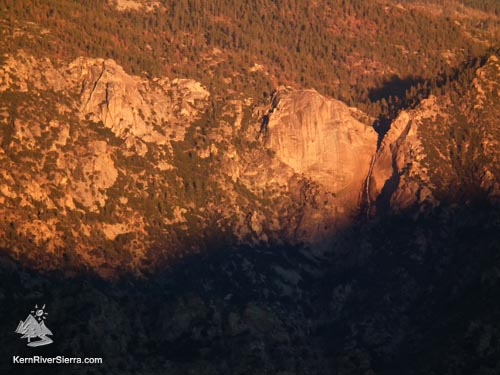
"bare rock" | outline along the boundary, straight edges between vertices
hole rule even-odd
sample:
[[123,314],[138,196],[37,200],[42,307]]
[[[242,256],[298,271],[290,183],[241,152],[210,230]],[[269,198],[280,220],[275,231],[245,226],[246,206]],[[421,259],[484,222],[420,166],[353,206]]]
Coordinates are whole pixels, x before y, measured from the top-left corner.
[[322,186],[336,197],[337,210],[343,211],[347,214],[356,210],[359,206],[361,193],[369,171],[371,159],[376,150],[377,135],[372,128],[363,124],[354,118],[349,108],[341,102],[324,97],[314,90],[302,90],[285,93],[279,93],[275,97],[273,105],[276,109],[270,116],[267,146],[276,153],[277,157],[296,171]]
[[70,69],[71,80],[75,82],[83,82],[80,95],[81,100],[80,115],[82,119],[89,118],[95,122],[101,122],[119,138],[125,138],[131,136],[138,138],[146,142],[163,145],[167,144],[172,140],[183,140],[186,125],[191,123],[197,118],[198,114],[205,106],[209,93],[198,82],[191,80],[175,80],[171,83],[166,78],[149,81],[140,77],[128,75],[123,69],[112,60],[80,58],[71,64]]
[[78,202],[92,211],[98,211],[99,207],[104,207],[107,198],[106,189],[110,188],[115,182],[118,176],[118,172],[115,166],[109,150],[105,142],[99,141],[91,144],[91,153],[88,154],[87,157],[80,161],[80,165],[78,168],[78,174],[82,178],[75,178],[72,182],[72,188],[70,193],[74,201]]

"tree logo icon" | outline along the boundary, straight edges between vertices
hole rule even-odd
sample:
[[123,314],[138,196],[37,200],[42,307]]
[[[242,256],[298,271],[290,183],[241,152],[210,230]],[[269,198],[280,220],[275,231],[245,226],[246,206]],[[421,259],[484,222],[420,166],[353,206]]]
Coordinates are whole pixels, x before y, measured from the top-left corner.
[[[35,309],[31,311],[25,321],[20,321],[17,328],[14,332],[24,335],[20,338],[27,338],[28,340],[27,346],[34,347],[46,345],[50,344],[54,341],[46,335],[53,335],[51,331],[47,328],[44,322],[48,314],[45,310],[45,303],[42,308],[38,308],[38,305],[35,305]],[[31,341],[32,338],[39,338],[40,340],[35,341]]]

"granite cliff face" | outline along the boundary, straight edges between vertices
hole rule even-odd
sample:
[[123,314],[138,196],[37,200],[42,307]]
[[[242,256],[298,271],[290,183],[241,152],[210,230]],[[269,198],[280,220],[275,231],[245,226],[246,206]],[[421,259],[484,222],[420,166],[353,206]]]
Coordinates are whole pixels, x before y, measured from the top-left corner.
[[287,93],[277,93],[273,102],[274,110],[270,116],[267,145],[276,155],[283,162],[332,193],[334,209],[346,218],[354,216],[360,207],[363,189],[369,170],[372,157],[376,150],[377,135],[371,126],[364,125],[354,117],[353,110],[337,100],[325,98],[314,90],[301,90]]
[[33,94],[39,91],[51,91],[71,99],[76,108],[61,108],[60,111],[74,111],[81,121],[89,120],[95,123],[101,123],[118,137],[131,139],[126,142],[132,145],[134,139],[144,142],[165,145],[170,141],[183,140],[186,124],[193,120],[206,105],[209,94],[199,83],[192,80],[182,79],[170,80],[164,77],[150,80],[129,75],[114,60],[79,58],[67,65],[56,69],[50,60],[39,60],[22,52],[15,55],[8,55],[5,63],[0,72],[0,92],[15,92]]

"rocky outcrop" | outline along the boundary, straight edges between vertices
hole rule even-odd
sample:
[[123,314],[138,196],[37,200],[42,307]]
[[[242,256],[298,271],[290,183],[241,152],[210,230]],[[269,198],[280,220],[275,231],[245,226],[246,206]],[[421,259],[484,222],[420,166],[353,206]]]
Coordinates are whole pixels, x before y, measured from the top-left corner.
[[119,12],[136,11],[152,12],[159,8],[163,8],[159,1],[141,0],[108,0],[108,3],[116,8]]
[[420,103],[417,108],[401,112],[385,136],[375,157],[368,184],[368,196],[374,213],[376,207],[397,212],[414,207],[436,206],[443,199],[465,203],[471,199],[486,198],[493,202],[500,198],[500,148],[498,142],[500,134],[499,118],[500,88],[500,64],[497,56],[492,56],[483,67],[477,70],[471,86],[463,86],[445,95],[439,96],[432,96]]
[[435,98],[431,97],[421,103],[419,109],[412,111],[403,111],[391,125],[390,129],[385,136],[375,157],[370,175],[367,181],[368,204],[375,212],[373,203],[377,201],[385,201],[385,205],[389,204],[396,210],[407,208],[425,199],[434,200],[428,186],[429,180],[426,169],[421,162],[424,157],[422,144],[417,132],[418,124],[424,120],[435,121],[437,117]]
[[[69,194],[73,199],[92,211],[98,211],[100,207],[104,207],[107,199],[106,190],[113,186],[118,176],[118,172],[115,166],[112,156],[112,152],[103,141],[97,141],[89,144],[90,152],[87,157],[83,158],[78,161],[79,166],[75,166],[75,172],[82,176],[81,179],[72,179]],[[61,167],[66,169],[66,165]]]
[[[52,90],[65,97],[77,97],[76,108],[80,120],[90,120],[97,123],[101,122],[119,138],[127,138],[138,139],[143,142],[165,145],[172,141],[183,140],[186,125],[192,123],[206,107],[209,93],[199,82],[187,79],[178,79],[170,80],[166,77],[156,78],[150,80],[126,73],[114,60],[106,59],[79,58],[63,68],[56,69],[49,59],[39,60],[20,51],[15,55],[8,55],[5,63],[0,69],[0,92],[12,91],[17,92],[31,92],[35,90]],[[61,99],[60,106],[65,101]]]
[[167,78],[148,80],[128,75],[123,69],[112,60],[104,60],[100,59],[92,60],[81,58],[70,64],[71,79],[81,85],[81,93],[80,118],[88,118],[95,122],[101,121],[108,128],[119,138],[133,137],[149,143],[166,144],[173,140],[180,140],[184,139],[185,124],[192,122],[199,112],[204,109],[209,93],[197,82],[185,79],[169,81]]
[[314,90],[302,90],[287,92],[278,92],[275,96],[268,126],[268,136],[266,145],[275,152],[277,157],[294,170],[322,186],[327,191],[333,193],[335,210],[347,216],[354,213],[359,206],[364,184],[369,171],[371,159],[376,150],[377,136],[373,128],[365,125],[354,118],[351,109],[341,102],[324,97]]
[[[189,79],[147,78],[130,75],[112,60],[79,58],[69,64],[56,65],[47,59],[38,59],[20,51],[14,55],[6,55],[0,70],[0,212],[1,218],[0,246],[17,255],[24,254],[35,263],[47,252],[55,255],[43,266],[48,269],[63,260],[63,252],[81,265],[101,270],[113,268],[117,263],[126,268],[140,268],[140,263],[151,245],[152,229],[151,211],[163,213],[162,222],[171,227],[179,224],[173,197],[169,206],[165,203],[166,189],[178,191],[172,182],[175,178],[172,143],[184,141],[187,129],[201,116],[207,106],[209,93],[197,82]],[[117,257],[112,250],[119,244],[121,255]]]

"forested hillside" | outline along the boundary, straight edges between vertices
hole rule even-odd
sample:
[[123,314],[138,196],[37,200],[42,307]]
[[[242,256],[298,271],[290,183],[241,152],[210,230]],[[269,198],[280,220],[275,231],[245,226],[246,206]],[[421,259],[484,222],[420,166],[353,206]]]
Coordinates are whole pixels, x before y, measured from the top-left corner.
[[[500,0],[0,0],[0,332],[0,374],[89,374],[336,375],[498,375],[500,367]],[[39,337],[17,336],[25,325],[18,320],[46,305],[54,343],[38,349],[27,347]],[[12,362],[13,356],[33,356],[103,357],[102,366],[22,366]]]
[[207,1],[193,0],[146,2],[144,7],[121,9],[112,1],[22,1],[4,1],[2,22],[3,50],[25,49],[37,55],[68,60],[80,55],[114,59],[131,73],[155,76],[166,74],[194,78],[211,87],[226,86],[255,95],[267,95],[278,83],[306,88],[310,87],[368,111],[375,117],[388,111],[407,90],[439,85],[465,62],[482,55],[499,39],[499,6],[497,1],[404,1],[322,0],[311,3],[297,0]]

